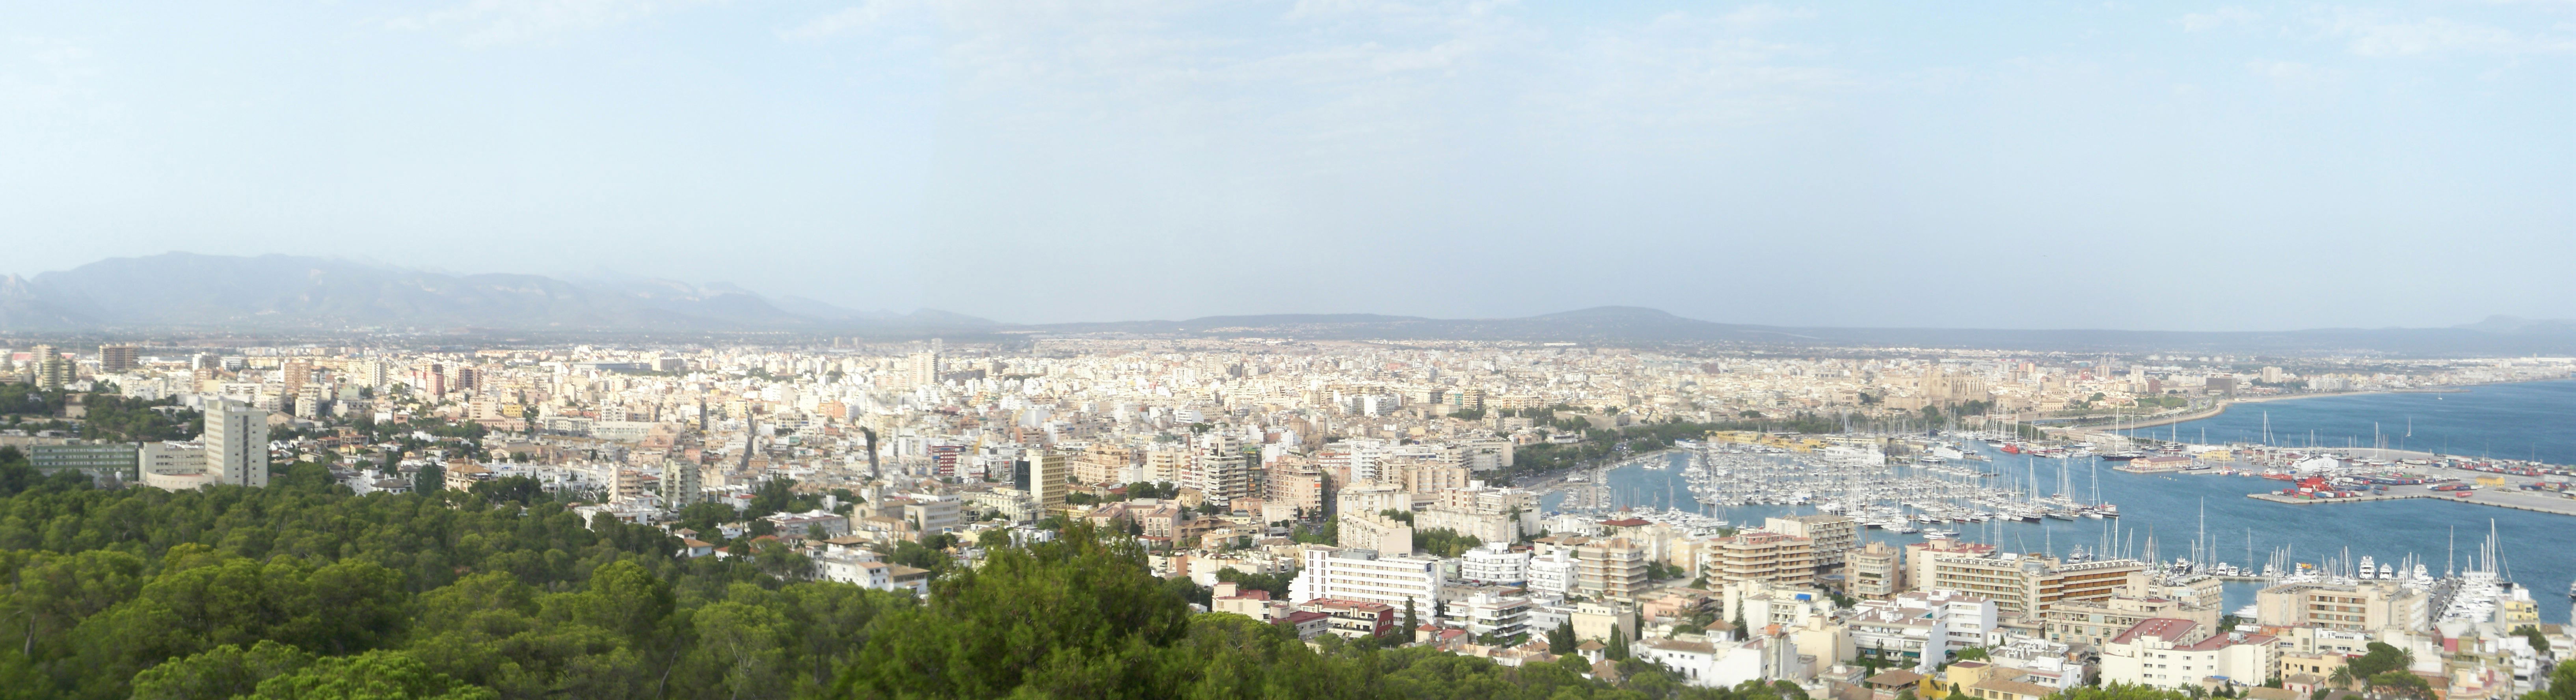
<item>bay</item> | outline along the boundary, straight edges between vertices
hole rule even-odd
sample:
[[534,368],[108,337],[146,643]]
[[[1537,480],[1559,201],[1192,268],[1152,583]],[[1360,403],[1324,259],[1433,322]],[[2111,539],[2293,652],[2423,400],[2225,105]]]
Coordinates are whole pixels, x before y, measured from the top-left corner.
[[2554,464],[2576,464],[2576,380],[2477,385],[2458,392],[2424,392],[2334,395],[2239,403],[2212,418],[2126,432],[2156,439],[2173,439],[2204,444],[2263,443],[2267,421],[2272,445],[2370,448],[2379,443],[2389,448],[2474,457],[2538,460]]
[[[2158,557],[2167,561],[2191,554],[2191,542],[2205,533],[2215,560],[2260,568],[2275,548],[2287,548],[2298,561],[2317,562],[2349,552],[2354,560],[2366,555],[2391,564],[2412,553],[2438,575],[2450,567],[2466,568],[2492,524],[2501,541],[2505,563],[2513,579],[2532,589],[2545,622],[2565,623],[2570,620],[2569,585],[2576,577],[2576,517],[2426,499],[2306,506],[2269,503],[2244,496],[2277,488],[2278,482],[2250,477],[2123,473],[2091,460],[2041,459],[1980,448],[1995,460],[1986,468],[2005,484],[2025,483],[2035,469],[2043,493],[2054,493],[2061,468],[2080,498],[2090,498],[2097,487],[2102,500],[2118,504],[2125,517],[2120,519],[1952,524],[1964,539],[1995,544],[2010,551],[2064,554],[2079,544],[2091,550],[2100,547],[2115,526],[2139,557],[2150,532],[2158,541]],[[1683,480],[1684,454],[1669,452],[1665,470],[1624,465],[1607,475],[1618,502],[1633,508],[1679,507],[1724,518],[1741,527],[1760,526],[1765,518],[1815,513],[1812,507],[1756,505],[1705,508],[1693,500]],[[2259,583],[2231,582],[2224,586],[2229,610],[2251,604]],[[1864,541],[1922,542],[1922,535],[1863,530]],[[1541,508],[1555,510],[1563,494],[1543,497]]]

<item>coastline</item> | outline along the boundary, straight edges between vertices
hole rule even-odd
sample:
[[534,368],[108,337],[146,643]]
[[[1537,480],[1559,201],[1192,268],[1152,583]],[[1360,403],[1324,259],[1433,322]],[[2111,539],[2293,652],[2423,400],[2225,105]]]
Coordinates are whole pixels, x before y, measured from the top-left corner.
[[[2211,418],[2224,414],[2230,406],[2238,404],[2255,404],[2315,398],[2425,393],[2441,394],[2458,393],[2471,393],[2474,387],[2527,382],[2489,382],[2480,384],[2445,385],[2435,388],[2398,389],[2292,394],[2225,399],[2204,410],[2185,414],[2140,420],[2132,423],[2122,423],[2122,430],[2162,426]],[[2063,429],[2088,434],[2111,434],[2093,427]],[[2387,452],[2412,454],[2424,458],[2434,457],[2433,453],[2412,452],[2399,450],[2383,450]],[[2529,382],[2561,381],[2566,379],[2540,379]]]

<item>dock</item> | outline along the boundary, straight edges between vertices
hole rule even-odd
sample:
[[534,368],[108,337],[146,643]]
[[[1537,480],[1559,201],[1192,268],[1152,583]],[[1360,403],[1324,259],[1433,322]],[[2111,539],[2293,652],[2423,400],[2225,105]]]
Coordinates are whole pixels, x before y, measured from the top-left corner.
[[2270,492],[2247,494],[2248,498],[2290,505],[2311,505],[2376,502],[2413,499],[2426,499],[2556,514],[2576,516],[2576,500],[2517,491],[2474,491],[2469,498],[2456,497],[2452,492],[2417,491],[2321,499],[2286,496]]

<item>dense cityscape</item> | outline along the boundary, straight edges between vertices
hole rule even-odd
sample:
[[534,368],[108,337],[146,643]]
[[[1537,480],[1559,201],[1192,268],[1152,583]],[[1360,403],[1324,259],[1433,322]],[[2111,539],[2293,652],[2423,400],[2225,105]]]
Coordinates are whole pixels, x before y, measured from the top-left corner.
[[[9,352],[5,443],[26,499],[44,487],[189,492],[298,486],[358,499],[417,498],[469,509],[559,513],[654,557],[736,567],[758,585],[844,585],[908,599],[928,597],[1017,550],[1110,546],[1198,613],[1237,615],[1333,655],[1357,645],[1490,660],[1494,668],[1561,667],[1580,678],[1845,698],[1954,695],[2022,700],[2104,685],[2284,699],[2388,683],[2420,684],[2454,700],[2513,697],[2546,687],[2553,654],[2576,641],[2541,617],[2534,592],[2504,577],[2493,540],[2465,567],[2341,560],[2224,563],[2199,539],[2170,563],[2133,537],[2065,551],[2014,551],[1983,523],[2119,518],[2118,500],[1976,466],[1994,450],[2109,459],[2126,471],[2255,473],[2297,483],[2295,499],[2376,498],[2368,482],[2477,487],[2454,469],[2566,513],[2570,471],[2547,463],[2390,450],[2395,445],[2195,444],[2139,436],[2243,402],[2569,379],[2569,358],[2418,360],[1851,349],[1692,354],[1558,343],[1373,342],[1042,337],[999,344],[818,342],[800,347],[613,345],[413,349],[391,346],[28,346]],[[1693,507],[1622,502],[1606,476],[1673,455],[1691,472]],[[45,518],[0,518],[0,542],[17,549],[66,546]],[[1749,502],[1803,505],[1807,514],[1728,523],[1707,507]],[[2223,579],[2262,582],[2256,604],[2231,609],[2218,594]],[[496,676],[432,656],[428,669],[484,686]],[[712,671],[711,683],[745,683],[738,668]],[[47,562],[11,559],[22,580]]]
[[1538,0],[464,0],[172,3],[0,2],[0,587],[0,700],[2576,700],[2576,78],[2576,0],[2229,0],[2215,3],[1573,2]]

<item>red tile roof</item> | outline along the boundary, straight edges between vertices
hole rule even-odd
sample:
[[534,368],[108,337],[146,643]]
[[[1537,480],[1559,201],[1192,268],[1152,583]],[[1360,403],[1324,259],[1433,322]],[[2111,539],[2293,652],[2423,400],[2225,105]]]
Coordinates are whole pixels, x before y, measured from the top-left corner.
[[2142,636],[2154,636],[2168,641],[2182,638],[2195,628],[2197,623],[2190,620],[2167,618],[2150,618],[2136,624],[2113,639],[2111,643],[2120,644],[2134,643],[2136,639]]

